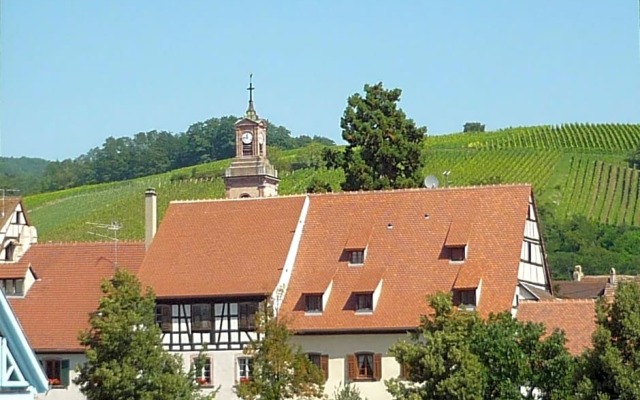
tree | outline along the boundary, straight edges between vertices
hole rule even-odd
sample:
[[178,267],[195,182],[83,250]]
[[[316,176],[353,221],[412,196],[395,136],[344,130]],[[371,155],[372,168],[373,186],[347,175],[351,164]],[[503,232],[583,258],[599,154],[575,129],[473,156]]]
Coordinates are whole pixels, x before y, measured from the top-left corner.
[[422,165],[421,153],[426,132],[426,127],[417,127],[413,120],[407,118],[403,110],[396,107],[402,93],[400,89],[384,90],[382,83],[364,86],[365,98],[358,93],[348,97],[347,106],[341,120],[342,136],[348,143],[344,156],[344,167],[346,178],[343,190],[376,190],[380,189],[416,187],[420,185]]
[[403,340],[390,347],[390,352],[402,366],[408,370],[409,382],[396,379],[386,380],[387,389],[395,399],[460,399],[477,400],[481,399],[486,383],[485,372],[479,358],[472,351],[469,338],[473,330],[480,322],[479,316],[471,312],[456,312],[448,295],[441,293],[429,297],[429,303],[434,312],[428,317],[423,317],[421,325],[416,332],[412,333],[410,341]]
[[584,356],[585,366],[584,380],[582,384],[584,398],[616,399],[627,400],[640,398],[640,285],[636,282],[621,282],[617,289],[614,302],[610,303],[605,299],[601,299],[597,306],[597,328],[593,338],[593,348]]
[[463,132],[485,132],[485,125],[479,122],[468,122],[466,123],[465,123],[463,128]]
[[181,360],[176,356],[172,356],[162,349],[160,328],[155,324],[155,297],[149,288],[144,295],[136,277],[123,269],[117,269],[113,279],[103,281],[101,288],[103,294],[97,311],[90,316],[90,328],[79,336],[80,344],[85,347],[86,362],[79,367],[79,374],[74,381],[89,400],[125,400],[152,399],[156,400],[171,399],[191,400],[199,397],[198,388],[192,376],[183,373]]
[[302,353],[301,348],[290,343],[290,334],[285,323],[273,313],[271,304],[267,303],[264,310],[257,314],[257,332],[262,338],[246,347],[244,352],[252,357],[252,368],[251,379],[246,382],[241,382],[234,387],[238,396],[245,400],[273,400],[318,398],[322,396],[324,377],[319,368],[312,363],[306,355]]
[[434,312],[429,318],[424,318],[418,331],[412,334],[410,342],[402,341],[392,346],[390,351],[409,373],[409,381],[393,379],[386,382],[389,392],[397,399],[446,399],[453,398],[476,399],[564,399],[572,396],[575,381],[574,368],[575,360],[566,350],[564,333],[557,331],[546,337],[544,327],[539,324],[527,323],[516,320],[507,312],[489,316],[486,320],[481,319],[475,311],[459,310],[452,305],[450,295],[439,293],[429,298],[430,305]]

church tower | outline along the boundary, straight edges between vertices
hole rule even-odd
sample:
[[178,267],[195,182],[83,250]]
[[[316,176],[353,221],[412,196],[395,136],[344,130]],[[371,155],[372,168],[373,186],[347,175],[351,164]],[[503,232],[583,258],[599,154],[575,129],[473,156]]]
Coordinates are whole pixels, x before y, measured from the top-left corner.
[[266,197],[277,196],[279,181],[276,169],[270,164],[267,158],[267,122],[259,118],[255,110],[253,100],[253,92],[252,77],[250,74],[249,97],[249,105],[244,117],[235,123],[236,155],[231,165],[225,172],[226,198]]

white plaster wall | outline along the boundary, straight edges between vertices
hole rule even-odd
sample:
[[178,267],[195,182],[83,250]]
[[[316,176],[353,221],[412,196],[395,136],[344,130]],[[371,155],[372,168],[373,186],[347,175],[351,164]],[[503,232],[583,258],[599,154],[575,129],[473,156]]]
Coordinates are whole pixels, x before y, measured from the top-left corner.
[[35,399],[60,400],[84,400],[85,396],[80,391],[78,387],[73,382],[77,375],[76,369],[77,365],[86,362],[86,357],[82,354],[53,354],[50,353],[46,354],[37,354],[37,359],[52,358],[69,359],[69,367],[70,383],[67,388],[52,388],[45,394],[37,395]]
[[[233,390],[233,386],[236,382],[236,373],[237,363],[236,359],[243,356],[242,351],[232,350],[227,351],[213,351],[203,353],[212,360],[212,387],[203,389],[203,393],[209,393],[219,386],[221,386],[216,398],[221,399],[238,399]],[[199,352],[181,352],[176,354],[180,354],[183,358],[183,364],[186,372],[190,369],[191,359],[198,356]]]
[[352,384],[359,389],[363,398],[371,400],[382,400],[391,399],[390,394],[386,391],[385,380],[400,376],[400,366],[387,350],[400,339],[408,339],[407,334],[354,334],[352,335],[300,335],[292,337],[292,342],[301,345],[304,352],[315,352],[329,355],[329,374],[325,386],[325,392],[330,398],[334,393],[336,388],[347,381],[346,355],[358,352],[382,353],[382,376],[380,381],[364,382],[356,382]]

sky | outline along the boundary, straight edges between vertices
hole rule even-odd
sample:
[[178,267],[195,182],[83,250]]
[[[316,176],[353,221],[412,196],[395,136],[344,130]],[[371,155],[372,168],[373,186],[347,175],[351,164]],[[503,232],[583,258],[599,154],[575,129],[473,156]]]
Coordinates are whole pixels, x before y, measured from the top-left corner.
[[248,1],[162,0],[108,1],[58,0],[0,0],[0,156],[37,157],[53,160],[71,159],[102,145],[107,137],[132,136],[141,131],[162,130],[178,133],[186,131],[191,124],[214,117],[243,114],[247,106],[248,75],[253,73],[255,107],[261,117],[288,128],[293,134],[322,135],[341,143],[340,119],[350,95],[363,91],[364,84],[382,82],[385,87],[403,89],[399,105],[419,126],[427,126],[430,135],[459,132],[466,121],[482,121],[489,131],[506,127],[579,122],[640,122],[640,21],[638,0],[424,0],[368,1],[360,0]]

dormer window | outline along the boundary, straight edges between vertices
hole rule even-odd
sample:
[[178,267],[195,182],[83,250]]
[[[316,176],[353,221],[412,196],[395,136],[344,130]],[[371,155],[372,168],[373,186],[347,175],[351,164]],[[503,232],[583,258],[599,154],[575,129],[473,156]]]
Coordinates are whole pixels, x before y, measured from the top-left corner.
[[364,262],[364,257],[365,253],[364,249],[357,249],[359,250],[354,250],[350,251],[349,264],[354,265],[362,265]]
[[453,247],[448,247],[449,259],[453,262],[461,262],[465,260],[466,256],[466,246],[451,246]]
[[373,312],[373,293],[357,293],[355,296],[356,303],[355,307],[357,312]]
[[455,290],[453,294],[453,304],[461,308],[470,309],[475,309],[476,305],[476,289],[463,289],[459,290]]
[[322,313],[323,309],[322,294],[305,294],[305,311],[309,313]]

